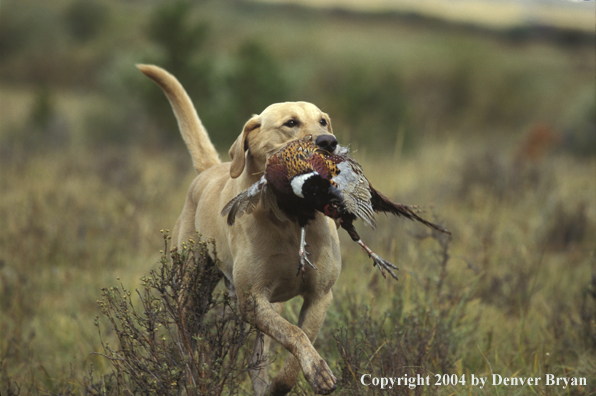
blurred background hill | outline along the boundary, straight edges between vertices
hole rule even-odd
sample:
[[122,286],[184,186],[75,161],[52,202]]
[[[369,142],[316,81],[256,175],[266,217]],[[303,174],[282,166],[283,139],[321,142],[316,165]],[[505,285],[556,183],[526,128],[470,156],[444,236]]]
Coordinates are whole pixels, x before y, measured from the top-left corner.
[[[292,2],[274,6],[264,2],[131,2],[90,0],[37,2],[25,0],[17,2],[5,1],[2,5],[0,32],[0,72],[2,88],[2,140],[16,142],[36,134],[19,130],[25,120],[56,136],[48,139],[82,143],[92,143],[134,139],[179,142],[170,112],[159,92],[142,78],[132,65],[142,62],[159,64],[178,76],[196,102],[217,143],[228,144],[251,113],[257,113],[273,101],[303,99],[317,103],[332,113],[340,135],[357,144],[363,135],[375,137],[376,149],[394,147],[400,130],[410,143],[412,135],[466,133],[498,129],[502,132],[517,132],[537,120],[562,128],[577,128],[575,112],[585,111],[589,122],[591,114],[594,54],[594,2],[405,2],[370,2],[371,11],[354,10],[354,2],[317,1],[308,3]],[[490,23],[485,18],[503,18],[510,22]],[[60,122],[62,126],[52,129],[49,124]],[[459,20],[451,19],[450,13],[461,16]]]
[[[178,0],[3,0],[0,4],[0,314],[1,395],[21,384],[21,394],[61,394],[83,392],[78,382],[92,364],[99,376],[111,370],[108,363],[91,352],[100,350],[93,322],[101,289],[119,276],[128,288],[138,287],[140,277],[159,260],[160,230],[173,227],[194,172],[168,104],[160,90],[134,67],[138,63],[155,63],[175,74],[186,88],[223,159],[247,119],[273,102],[292,100],[311,101],[329,114],[340,143],[349,145],[376,187],[402,203],[421,204],[455,233],[452,241],[442,241],[394,219],[380,221],[378,231],[362,230],[375,249],[402,268],[399,283],[384,282],[373,272],[362,252],[344,244],[344,271],[336,287],[336,300],[318,342],[334,370],[349,372],[332,336],[338,327],[360,340],[350,356],[356,360],[358,344],[387,363],[393,357],[383,354],[383,336],[390,325],[405,329],[401,335],[412,347],[403,353],[423,353],[416,347],[439,342],[436,354],[418,356],[423,369],[456,373],[544,374],[547,370],[566,376],[584,375],[596,386],[596,126],[596,2],[546,1],[482,1],[220,0],[186,1]],[[379,342],[373,345],[349,332],[370,325]],[[342,383],[346,394],[356,394],[357,384]],[[574,388],[570,394],[593,394],[589,388]],[[296,318],[295,305],[288,304],[286,316]],[[380,361],[362,369],[387,369]],[[424,390],[425,394],[448,392],[449,388]],[[539,395],[564,390],[539,388]],[[368,317],[352,315],[369,307]],[[430,337],[441,329],[447,338]]]
[[594,28],[593,17],[594,5],[587,1],[577,0],[563,1],[551,0],[458,0],[449,2],[430,0],[415,1],[411,0],[385,0],[361,2],[346,0],[257,0],[274,4],[285,4],[290,3],[312,7],[328,9],[342,9],[368,13],[373,12],[391,12],[426,18],[431,18],[441,21],[472,25],[482,28],[497,29],[509,29],[519,27],[537,27],[556,28],[592,32]]

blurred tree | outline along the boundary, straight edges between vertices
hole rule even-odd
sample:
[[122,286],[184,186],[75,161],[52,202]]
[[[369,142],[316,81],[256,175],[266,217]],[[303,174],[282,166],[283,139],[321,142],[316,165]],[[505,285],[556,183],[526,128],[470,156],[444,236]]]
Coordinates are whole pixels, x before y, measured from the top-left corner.
[[[210,78],[212,74],[212,62],[207,57],[201,58],[200,55],[207,37],[208,29],[206,24],[193,21],[190,18],[192,14],[192,5],[190,1],[181,0],[167,2],[155,9],[148,24],[147,33],[150,39],[159,47],[160,53],[147,61],[161,66],[177,77],[181,82],[198,108],[211,96]],[[145,103],[150,115],[157,124],[157,128],[162,132],[166,141],[178,141],[178,131],[171,111],[160,90],[151,87],[147,89],[142,89]]]
[[586,88],[586,92],[582,94],[570,104],[565,116],[564,126],[564,142],[565,148],[575,155],[588,157],[591,156],[596,156],[596,94],[591,88]]
[[10,56],[19,52],[28,42],[31,39],[32,33],[25,23],[24,24],[22,18],[16,11],[9,2],[9,5],[3,4],[4,6],[0,15],[0,57],[4,62]]
[[288,100],[290,89],[286,81],[283,77],[283,70],[261,43],[250,40],[240,46],[235,56],[233,69],[221,80],[217,90],[219,94],[210,112],[203,112],[202,117],[207,125],[218,131],[210,136],[215,142],[225,146],[231,144],[238,135],[246,121],[250,118],[252,114],[259,113],[272,103]]
[[230,145],[238,135],[246,121],[250,118],[252,114],[259,113],[272,103],[288,100],[293,92],[284,78],[281,66],[260,42],[249,40],[240,45],[233,59],[233,67],[220,79],[214,80],[217,85],[216,95],[211,98],[207,107],[200,110],[201,117],[209,128],[217,132],[210,135],[215,143],[223,146]]
[[60,64],[62,70],[70,66],[69,62],[64,59],[70,54],[66,48],[63,31],[60,27],[61,19],[56,7],[46,2],[40,2],[33,4],[28,0],[20,2],[3,0],[0,4],[0,64],[3,68],[2,73],[2,79],[14,82],[34,83],[52,85],[59,81],[64,81],[61,74],[68,75],[68,73],[57,73],[56,65]]
[[408,133],[407,104],[401,80],[395,72],[389,70],[378,73],[358,68],[354,68],[348,72],[347,76],[338,80],[339,84],[335,89],[336,102],[338,114],[346,123],[346,127],[350,129],[350,137],[357,140],[367,139],[367,146],[378,145],[374,148],[394,147],[398,134],[402,134],[400,146],[406,149],[412,144],[411,134]]
[[[232,143],[251,114],[260,112],[269,104],[287,99],[290,90],[283,76],[282,68],[261,43],[254,41],[248,41],[241,45],[232,58],[230,69],[216,70],[214,64],[216,58],[211,54],[207,54],[206,47],[209,30],[208,26],[195,18],[194,3],[184,0],[177,0],[159,5],[151,15],[146,32],[155,47],[143,62],[159,65],[175,76],[181,83],[191,98],[205,126],[212,132],[210,136],[216,145],[224,147]],[[135,93],[145,109],[146,122],[139,118],[132,128],[140,128],[140,134],[145,142],[155,142],[171,144],[182,144],[174,115],[162,91],[136,74],[134,79],[124,80],[131,86],[125,91]],[[111,123],[93,121],[94,134],[100,137],[100,141],[113,141],[114,134],[107,131]],[[119,126],[110,129],[127,129],[131,135],[128,118],[123,117],[125,127]],[[123,71],[116,71],[116,74],[125,75]],[[127,62],[126,71],[130,70]]]
[[288,97],[288,85],[282,76],[282,70],[271,55],[267,52],[263,45],[255,41],[248,41],[240,46],[237,56],[237,65],[235,73],[229,77],[229,85],[236,103],[239,116],[246,120],[252,113],[259,113],[270,104],[282,101]]
[[40,149],[44,150],[50,147],[57,147],[68,142],[70,138],[70,132],[68,123],[65,118],[61,115],[57,108],[55,96],[55,90],[46,84],[41,84],[37,89],[30,111],[28,120],[21,129],[17,130],[12,143],[23,144],[31,150]]
[[97,35],[105,25],[109,16],[109,11],[107,6],[98,0],[74,0],[66,9],[64,13],[64,19],[67,27],[72,37],[82,42],[86,42],[96,37]]
[[44,130],[48,128],[55,111],[53,98],[49,88],[45,85],[39,88],[32,107],[30,118],[33,127],[37,130]]
[[166,2],[163,6],[156,8],[149,23],[148,32],[148,36],[153,42],[159,46],[164,55],[162,56],[161,65],[172,73],[178,76],[191,73],[193,56],[201,50],[205,43],[207,35],[208,29],[206,25],[201,23],[192,23],[189,18],[192,14],[191,3],[186,0],[178,0],[173,2]]

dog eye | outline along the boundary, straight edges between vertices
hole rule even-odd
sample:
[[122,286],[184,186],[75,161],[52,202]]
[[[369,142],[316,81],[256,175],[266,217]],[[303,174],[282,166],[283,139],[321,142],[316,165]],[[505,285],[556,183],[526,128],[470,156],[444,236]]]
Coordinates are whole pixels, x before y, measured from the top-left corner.
[[288,127],[292,128],[298,126],[298,121],[294,119],[291,119],[282,125],[286,126],[284,127]]
[[325,118],[322,118],[320,121],[320,125],[324,127],[328,126],[327,125],[327,122]]

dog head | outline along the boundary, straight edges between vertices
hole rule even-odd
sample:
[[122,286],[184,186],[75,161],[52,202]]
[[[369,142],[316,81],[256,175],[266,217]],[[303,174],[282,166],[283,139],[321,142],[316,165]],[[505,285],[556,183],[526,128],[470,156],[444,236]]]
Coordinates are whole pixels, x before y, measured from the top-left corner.
[[328,151],[333,152],[337,146],[337,141],[333,135],[330,119],[327,115],[314,105],[306,102],[287,102],[270,105],[259,115],[253,116],[245,125],[242,132],[229,150],[229,154],[232,160],[230,170],[231,177],[236,178],[240,176],[249,162],[249,168],[252,173],[259,173],[264,170],[267,159],[290,141],[312,135],[317,145]]

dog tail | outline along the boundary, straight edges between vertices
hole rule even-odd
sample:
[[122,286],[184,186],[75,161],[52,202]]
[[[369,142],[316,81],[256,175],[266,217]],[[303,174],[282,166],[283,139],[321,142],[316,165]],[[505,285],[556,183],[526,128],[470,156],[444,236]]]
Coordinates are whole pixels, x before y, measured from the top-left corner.
[[136,66],[141,72],[151,79],[163,90],[171,105],[177,120],[182,137],[191,155],[194,168],[199,173],[212,166],[221,163],[219,156],[208,135],[194,107],[190,98],[182,86],[176,78],[165,70],[157,66],[140,64]]

